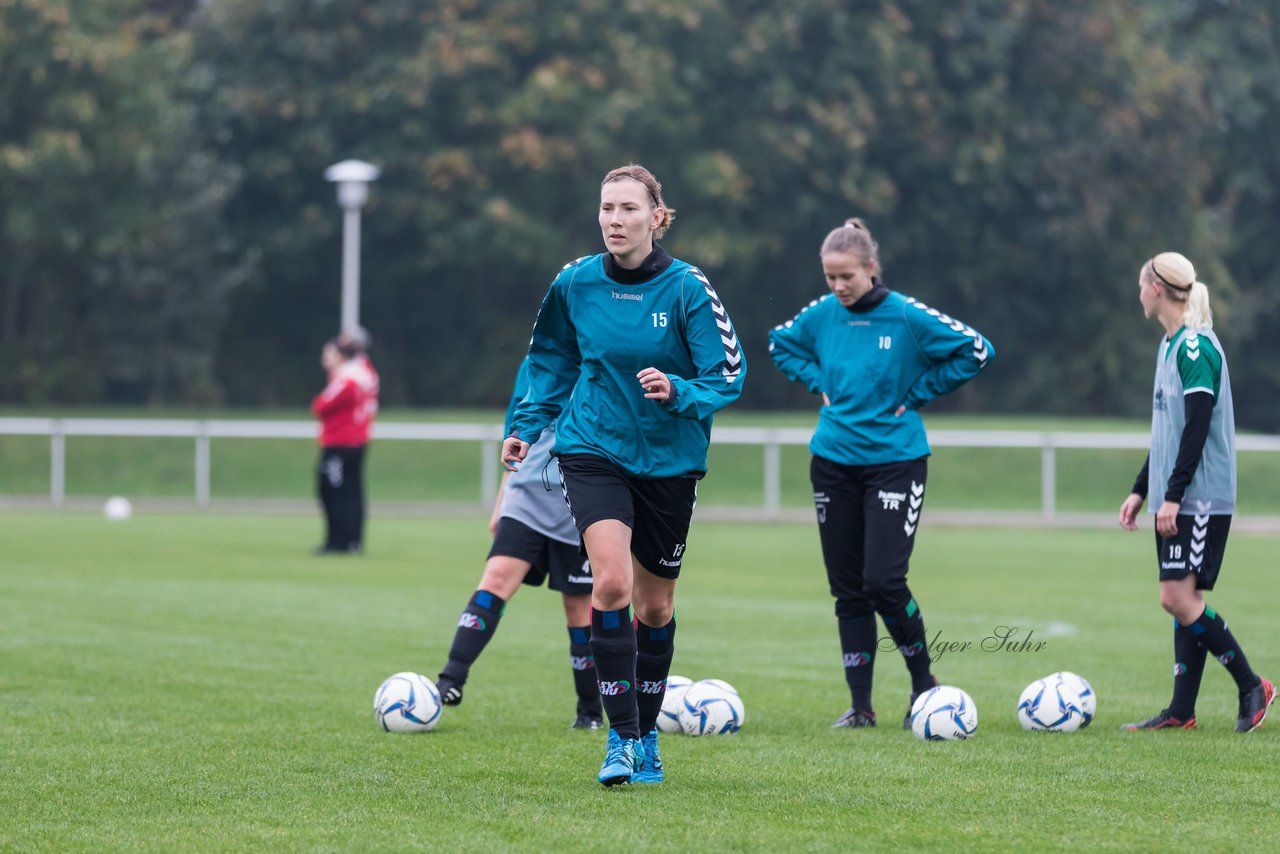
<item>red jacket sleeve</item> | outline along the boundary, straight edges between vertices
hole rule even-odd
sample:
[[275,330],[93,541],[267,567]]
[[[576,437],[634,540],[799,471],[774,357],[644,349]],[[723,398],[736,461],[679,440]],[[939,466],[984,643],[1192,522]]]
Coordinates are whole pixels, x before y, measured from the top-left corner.
[[354,407],[357,402],[358,394],[357,386],[351,379],[344,377],[334,377],[321,393],[314,398],[311,405],[311,410],[316,417],[322,418],[335,412]]

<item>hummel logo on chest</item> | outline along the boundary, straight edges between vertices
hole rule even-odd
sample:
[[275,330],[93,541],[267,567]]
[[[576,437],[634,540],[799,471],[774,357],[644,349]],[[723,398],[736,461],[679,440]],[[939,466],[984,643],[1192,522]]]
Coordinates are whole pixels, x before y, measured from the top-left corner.
[[642,293],[635,293],[631,294],[625,293],[620,293],[616,291],[611,291],[612,298],[616,300],[642,301],[644,296]]

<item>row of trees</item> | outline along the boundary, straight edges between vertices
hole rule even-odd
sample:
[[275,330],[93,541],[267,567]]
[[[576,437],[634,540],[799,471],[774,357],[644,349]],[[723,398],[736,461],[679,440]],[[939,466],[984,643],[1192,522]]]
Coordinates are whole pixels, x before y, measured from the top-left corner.
[[1142,321],[1136,298],[1137,265],[1154,252],[1176,247],[1194,259],[1214,295],[1243,424],[1280,430],[1280,382],[1268,368],[1280,351],[1269,329],[1279,312],[1271,272],[1280,268],[1280,243],[1269,236],[1280,216],[1280,29],[1275,4],[1203,0],[953,0],[794,0],[785,4],[755,0],[109,0],[0,0],[0,402],[123,401],[296,405],[316,389],[318,346],[338,320],[340,216],[321,172],[333,161],[359,156],[383,168],[364,215],[364,319],[391,405],[496,404],[503,399],[545,286],[565,260],[600,250],[594,215],[598,178],[612,166],[639,160],[659,174],[679,217],[665,245],[706,270],[730,309],[753,367],[743,406],[795,405],[808,397],[767,366],[765,334],[824,289],[815,251],[824,233],[855,213],[867,219],[880,242],[888,283],[967,320],[993,338],[1001,355],[987,376],[947,404],[1003,411],[1143,413],[1157,330]]

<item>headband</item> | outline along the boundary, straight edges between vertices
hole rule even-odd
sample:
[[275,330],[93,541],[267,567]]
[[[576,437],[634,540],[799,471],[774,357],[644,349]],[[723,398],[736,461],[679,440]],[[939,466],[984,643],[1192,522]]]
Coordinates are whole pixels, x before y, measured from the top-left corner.
[[1149,263],[1153,275],[1165,286],[1180,292],[1185,292],[1191,290],[1191,285],[1176,285],[1170,282],[1161,275],[1155,266],[1155,260],[1153,257]]

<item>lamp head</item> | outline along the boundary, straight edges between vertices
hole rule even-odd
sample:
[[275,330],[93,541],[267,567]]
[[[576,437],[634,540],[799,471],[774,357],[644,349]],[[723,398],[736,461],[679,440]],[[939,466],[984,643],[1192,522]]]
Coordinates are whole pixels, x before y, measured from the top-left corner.
[[348,159],[335,164],[326,169],[324,175],[326,180],[337,183],[339,205],[346,209],[357,209],[363,206],[368,197],[367,184],[377,179],[380,175],[380,168],[360,160]]

